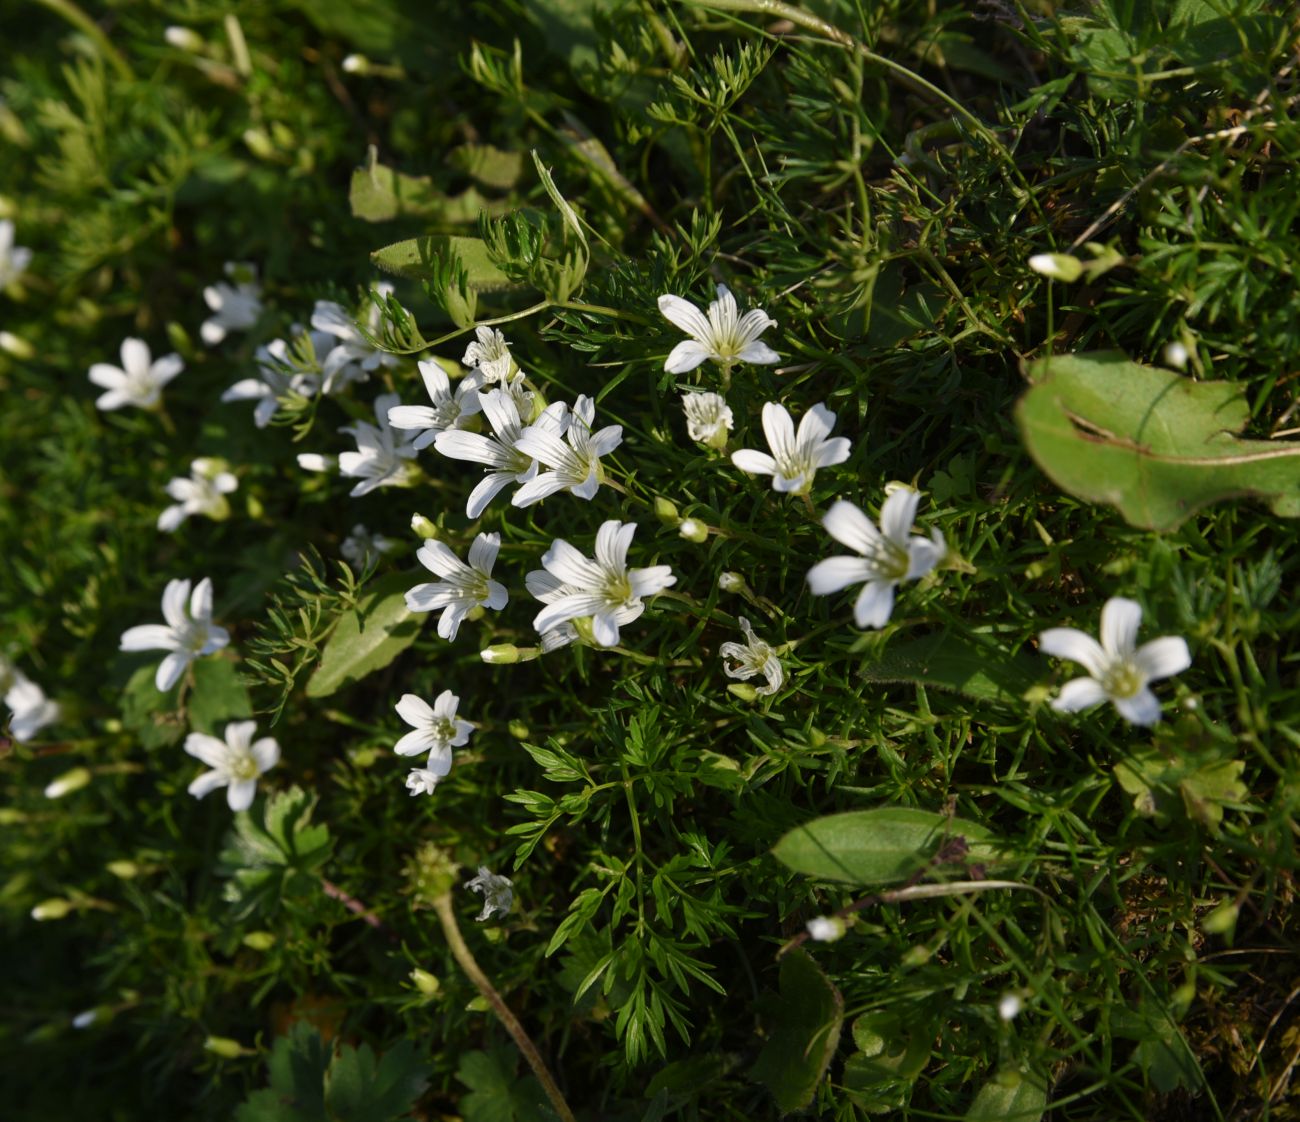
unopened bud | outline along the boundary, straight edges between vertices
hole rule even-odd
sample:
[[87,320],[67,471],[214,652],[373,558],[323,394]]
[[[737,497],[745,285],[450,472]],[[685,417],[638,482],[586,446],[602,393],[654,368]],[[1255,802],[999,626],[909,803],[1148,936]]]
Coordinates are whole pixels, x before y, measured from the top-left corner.
[[72,1026],[80,1031],[91,1027],[101,1019],[101,1009],[97,1007],[82,1012],[74,1016],[71,1021]]
[[1201,925],[1203,931],[1208,934],[1217,935],[1230,935],[1235,929],[1239,914],[1239,909],[1235,903],[1228,901],[1218,906],[1206,916]]
[[226,1059],[236,1059],[245,1054],[253,1054],[252,1050],[244,1048],[238,1041],[228,1038],[209,1036],[204,1043],[204,1049]]
[[725,571],[718,577],[718,586],[721,591],[732,593],[744,593],[748,588],[748,583],[742,575],[733,571]]
[[808,921],[806,925],[809,937],[815,941],[822,942],[833,942],[843,937],[846,933],[846,926],[843,918],[832,916],[826,917],[817,917]]
[[306,471],[325,473],[331,472],[334,468],[334,457],[316,453],[298,453],[297,460],[299,467]]
[[265,160],[274,160],[278,159],[278,153],[267,132],[260,128],[250,128],[243,133],[243,141],[250,151],[259,158]]
[[33,919],[39,921],[47,921],[65,918],[73,909],[72,901],[62,898],[50,898],[33,907],[30,914]]
[[25,340],[7,331],[0,331],[0,349],[20,360],[29,360],[35,356],[35,348]]
[[997,1009],[999,1018],[1005,1022],[1010,1022],[1021,1012],[1023,1005],[1021,997],[1014,993],[1007,993],[1002,995],[998,1002]]
[[481,650],[480,655],[483,662],[491,664],[513,664],[520,661],[520,649],[512,644],[497,644]]
[[427,997],[433,997],[437,995],[441,988],[439,979],[431,973],[419,968],[414,968],[410,973],[410,978],[420,993]]
[[44,793],[47,798],[56,799],[86,787],[91,781],[92,775],[86,767],[77,767],[66,772],[57,778],[45,787]]
[[708,526],[696,518],[687,518],[681,522],[678,528],[679,535],[684,539],[698,544],[707,540],[709,532]]
[[759,696],[755,687],[743,682],[733,683],[728,685],[728,691],[743,701],[748,702],[755,702]]
[[417,512],[411,516],[411,529],[421,540],[436,540],[438,536],[437,526],[425,516]]
[[135,862],[123,859],[109,861],[105,867],[110,874],[124,880],[133,879],[141,873],[140,867]]
[[527,740],[530,735],[530,729],[526,723],[517,719],[509,721],[508,730],[511,736],[519,740]]
[[273,933],[266,931],[253,931],[245,935],[242,940],[243,945],[260,952],[268,951],[276,944],[277,938]]
[[911,948],[902,956],[901,965],[909,968],[922,966],[928,963],[932,956],[931,952],[925,945],[918,945]]
[[188,332],[179,322],[169,321],[166,326],[166,332],[172,347],[186,357],[193,355],[194,351],[193,342]]
[[1078,280],[1084,271],[1084,263],[1074,257],[1064,254],[1038,254],[1029,258],[1028,265],[1034,271],[1051,279],[1069,283]]
[[1190,358],[1189,350],[1183,343],[1175,341],[1167,344],[1163,349],[1163,359],[1166,365],[1179,370],[1185,369]]
[[350,74],[365,75],[371,71],[371,61],[363,55],[354,53],[347,56],[343,59],[341,64],[343,71]]
[[656,516],[665,526],[677,526],[681,521],[679,513],[674,503],[662,497],[657,497],[654,501],[654,511]]
[[164,37],[167,43],[176,48],[197,54],[203,51],[205,46],[205,41],[198,33],[189,28],[173,25],[166,28],[164,32]]

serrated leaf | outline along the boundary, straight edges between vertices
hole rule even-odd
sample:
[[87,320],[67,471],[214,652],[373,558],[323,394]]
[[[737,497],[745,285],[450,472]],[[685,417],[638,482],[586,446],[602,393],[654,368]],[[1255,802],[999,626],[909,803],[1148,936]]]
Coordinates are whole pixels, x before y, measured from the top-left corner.
[[223,893],[226,900],[236,905],[236,916],[242,918],[263,907],[274,907],[298,891],[319,891],[317,871],[329,857],[332,845],[326,825],[310,823],[316,799],[296,787],[272,795],[261,809],[259,822],[255,816],[256,810],[236,815],[234,825],[218,857],[217,874],[230,878]]
[[132,675],[121,693],[121,712],[124,726],[133,732],[143,748],[150,749],[174,745],[186,734],[186,722],[176,713],[179,685],[166,692],[158,691],[155,684],[156,664],[139,667]]
[[482,239],[455,235],[432,235],[400,241],[372,252],[371,259],[378,268],[415,279],[427,280],[435,278],[438,262],[449,258],[459,263],[464,270],[470,287],[479,292],[504,291],[520,287],[507,276],[493,261]]
[[1013,1072],[995,1078],[981,1087],[965,1117],[965,1122],[1040,1122],[1046,1109],[1047,1095],[1045,1086],[1034,1076]]
[[1034,384],[1016,406],[1017,424],[1031,456],[1059,487],[1086,501],[1114,505],[1131,525],[1154,530],[1172,530],[1203,506],[1231,498],[1258,497],[1282,517],[1300,517],[1300,443],[1243,439],[1236,435],[1249,421],[1249,409],[1240,386],[1223,382],[1196,382],[1172,371],[1141,366],[1114,352],[1048,358],[1032,365],[1028,373]]
[[303,1021],[293,1026],[287,1034],[276,1039],[267,1062],[271,1088],[255,1092],[235,1113],[235,1122],[316,1122],[325,1117],[323,1079],[330,1060],[329,1051],[315,1028]]
[[815,819],[787,832],[773,848],[773,855],[790,869],[820,879],[872,886],[903,882],[926,867],[944,839],[963,837],[968,845],[968,861],[986,863],[997,860],[992,832],[976,823],[927,811],[895,807],[841,813]]
[[403,1039],[377,1059],[368,1045],[341,1048],[328,1070],[325,1083],[325,1102],[331,1119],[337,1122],[389,1122],[407,1115],[428,1084],[428,1068],[417,1056],[414,1044]]
[[345,613],[332,633],[323,651],[320,663],[307,683],[307,696],[315,698],[326,697],[388,665],[415,640],[425,617],[424,613],[412,613],[405,604],[405,592],[418,583],[418,576],[398,573],[388,575],[370,584],[353,609]]
[[456,1104],[466,1122],[552,1122],[557,1117],[547,1101],[539,1083],[532,1075],[516,1080],[514,1058],[502,1048],[488,1051],[471,1051],[462,1055],[456,1077],[472,1090]]
[[188,715],[192,729],[221,737],[227,722],[251,718],[253,714],[251,699],[235,663],[221,658],[198,659],[193,665],[194,686],[188,700]]
[[878,682],[909,682],[958,692],[981,701],[1018,701],[1037,680],[1039,668],[1033,659],[1019,654],[1008,655],[949,632],[941,633],[901,643],[890,643],[879,658],[863,666],[861,673],[866,680]]
[[771,1092],[781,1110],[787,1112],[801,1109],[811,1101],[838,1047],[843,1017],[843,999],[838,990],[807,953],[796,948],[782,957],[779,982],[780,997],[774,1008],[776,1015],[771,1033],[751,1071],[751,1076]]

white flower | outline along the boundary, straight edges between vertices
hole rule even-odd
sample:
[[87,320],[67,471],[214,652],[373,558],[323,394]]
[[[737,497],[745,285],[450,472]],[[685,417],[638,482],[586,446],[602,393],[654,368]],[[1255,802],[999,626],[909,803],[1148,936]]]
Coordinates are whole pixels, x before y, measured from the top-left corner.
[[179,680],[191,661],[209,655],[229,644],[229,635],[226,630],[212,623],[212,584],[210,578],[202,578],[192,592],[189,579],[169,581],[162,596],[162,611],[166,625],[143,625],[130,628],[121,636],[120,649],[126,651],[164,650],[169,652],[158,668],[155,678],[156,687],[161,691],[168,691]]
[[474,608],[480,606],[500,611],[509,600],[505,586],[489,578],[500,546],[500,535],[496,533],[479,533],[469,549],[469,563],[462,562],[448,546],[436,540],[426,540],[416,557],[425,567],[444,578],[436,583],[424,583],[411,588],[405,595],[406,607],[415,612],[443,611],[436,630],[443,639],[454,640],[465,617]]
[[1139,647],[1135,646],[1143,611],[1137,602],[1115,596],[1104,604],[1101,615],[1101,642],[1074,628],[1052,628],[1039,636],[1040,649],[1046,654],[1080,663],[1090,675],[1067,681],[1051,704],[1057,711],[1076,712],[1109,700],[1126,720],[1139,725],[1151,725],[1160,720],[1160,704],[1147,683],[1180,673],[1192,664],[1187,642],[1181,637],[1161,637]]
[[96,385],[106,390],[96,401],[97,408],[104,411],[114,410],[130,404],[147,410],[156,408],[160,401],[162,387],[180,373],[185,366],[178,354],[169,354],[154,361],[147,345],[139,339],[128,338],[120,345],[122,368],[105,363],[96,363],[90,368],[89,379]]
[[405,784],[411,795],[416,796],[421,794],[434,795],[437,784],[446,773],[425,768],[423,769],[411,769],[406,777]]
[[466,882],[465,887],[484,896],[483,908],[475,920],[483,922],[495,914],[505,917],[509,912],[513,902],[513,885],[509,878],[491,873],[486,866],[479,866],[477,876]]
[[194,515],[201,515],[217,520],[229,518],[230,506],[225,496],[238,488],[238,480],[232,473],[224,469],[224,461],[207,458],[200,458],[192,461],[190,478],[175,477],[165,486],[169,496],[178,502],[168,507],[158,516],[157,527],[160,531],[173,532],[188,518]]
[[459,380],[453,393],[447,372],[436,361],[428,360],[417,364],[433,406],[395,406],[388,411],[388,422],[394,428],[404,430],[416,430],[419,434],[413,438],[413,447],[419,451],[433,443],[439,434],[452,429],[462,428],[466,419],[480,411],[482,407],[479,389],[483,383],[483,376],[476,372],[467,375]]
[[[746,640],[744,644],[732,641],[723,643],[719,649],[720,656],[724,659],[724,672],[729,677],[745,681],[761,672],[767,680],[767,684],[754,690],[760,696],[771,695],[781,688],[784,681],[783,667],[773,648],[757,637],[747,618],[739,617],[739,623]],[[729,659],[735,660],[734,664],[725,661]]]
[[578,497],[589,500],[595,495],[603,478],[600,458],[616,449],[622,441],[622,426],[608,426],[593,434],[591,428],[594,417],[594,402],[584,394],[578,398],[571,411],[565,435],[567,445],[549,424],[535,424],[528,427],[515,443],[516,449],[533,457],[549,468],[521,487],[511,499],[514,506],[525,507],[561,490],[568,490]]
[[565,587],[535,616],[534,627],[543,637],[560,624],[590,616],[592,636],[598,645],[611,648],[619,643],[619,627],[638,618],[644,611],[643,597],[655,594],[675,583],[670,567],[665,565],[628,570],[626,556],[637,524],[610,520],[603,523],[597,534],[594,560],[589,560],[562,538],[555,540],[541,559],[542,567]]
[[806,576],[813,595],[826,595],[860,582],[866,582],[855,603],[855,622],[860,627],[883,628],[892,613],[895,586],[900,582],[919,578],[932,570],[947,552],[942,533],[936,529],[931,538],[909,537],[920,497],[920,492],[907,488],[894,491],[886,499],[881,509],[879,530],[863,512],[850,502],[837,501],[823,518],[823,526],[834,539],[864,555],[860,557],[837,556],[817,563]]
[[357,523],[340,547],[340,552],[354,570],[360,572],[381,556],[397,547],[397,542],[378,533],[372,534],[364,524]]
[[[515,446],[525,430],[515,400],[506,390],[498,388],[480,396],[482,410],[493,430],[493,437],[450,429],[437,435],[434,444],[436,451],[449,458],[481,463],[492,469],[472,491],[465,511],[470,519],[477,518],[499,492],[512,483],[527,483],[536,477],[539,466],[534,458]],[[537,422],[558,436],[563,434],[566,408],[562,402],[547,408]]]
[[15,233],[15,225],[10,219],[2,219],[0,223],[0,291],[18,281],[29,265],[32,257],[32,249],[14,245]]
[[728,370],[733,363],[773,364],[780,362],[780,356],[758,338],[765,329],[776,324],[763,310],[753,310],[740,317],[735,298],[724,284],[717,285],[717,297],[708,307],[707,316],[691,303],[674,295],[659,296],[658,304],[661,313],[692,338],[677,345],[668,356],[663,369],[674,374],[689,372],[710,358]]
[[1019,995],[1009,992],[1001,996],[997,1005],[998,1017],[1005,1022],[1010,1022],[1022,1011],[1023,1001]]
[[254,326],[262,312],[261,289],[257,282],[256,268],[253,264],[227,262],[223,270],[234,283],[219,282],[204,289],[203,298],[214,315],[201,324],[200,334],[203,341],[210,346],[219,345],[230,331],[244,331]]
[[[257,349],[254,355],[261,377],[243,379],[228,388],[221,396],[221,402],[252,400],[257,402],[254,413],[255,427],[265,428],[279,408],[279,399],[292,395],[308,398],[314,397],[321,388],[320,357],[333,347],[332,337],[322,332],[305,332],[295,327],[292,333],[296,341],[293,347],[285,339],[277,339]],[[303,368],[299,363],[299,356],[309,349],[310,355],[304,355],[309,368]]]
[[60,709],[57,703],[47,699],[42,689],[19,671],[13,669],[8,678],[9,683],[4,696],[4,703],[10,710],[9,733],[17,742],[25,742],[30,739],[42,728],[59,719]]
[[723,397],[716,393],[698,393],[693,392],[683,395],[682,404],[686,418],[689,438],[717,450],[723,448],[727,441],[727,434],[734,426],[733,413]]
[[[352,382],[364,381],[380,366],[394,366],[402,360],[400,356],[381,351],[370,344],[360,330],[358,323],[341,305],[330,301],[316,301],[311,321],[312,327],[334,336],[339,342],[323,360],[322,369],[324,378],[323,393],[332,393]],[[365,326],[372,337],[379,334],[383,320],[383,300],[394,291],[390,284],[382,283],[375,286],[365,305]]]
[[417,454],[409,436],[398,438],[388,421],[388,412],[399,403],[397,394],[384,394],[375,400],[374,409],[378,427],[362,420],[338,430],[353,436],[357,443],[357,451],[342,452],[337,459],[342,475],[360,479],[350,492],[351,497],[360,497],[380,487],[413,485],[418,471],[411,462]]
[[440,778],[451,770],[451,749],[466,744],[473,729],[473,724],[456,717],[460,698],[447,689],[438,695],[432,707],[414,694],[404,694],[396,706],[396,711],[405,722],[413,726],[413,731],[402,736],[393,748],[396,753],[403,756],[413,756],[428,751],[426,767]]
[[851,442],[845,437],[828,438],[837,416],[820,403],[812,407],[801,420],[796,434],[791,416],[782,404],[770,402],[763,405],[762,423],[772,455],[749,449],[742,449],[733,453],[731,458],[734,465],[751,474],[769,474],[773,476],[773,489],[783,493],[806,494],[810,489],[817,469],[841,463],[851,454]]
[[223,740],[201,732],[192,732],[187,736],[184,747],[186,753],[198,759],[212,770],[202,773],[188,785],[188,793],[201,799],[219,787],[227,787],[227,799],[230,809],[237,812],[247,810],[255,796],[258,778],[278,762],[281,751],[275,739],[268,737],[253,741],[257,722],[249,720],[232,722],[226,725]]
[[508,382],[517,368],[510,353],[509,345],[500,331],[486,326],[481,326],[476,329],[476,341],[470,343],[462,359],[464,365],[477,368],[486,383]]
[[843,937],[846,932],[846,926],[843,920],[837,917],[832,916],[828,917],[816,917],[806,922],[806,927],[810,938],[819,942],[831,942]]
[[508,395],[513,402],[520,418],[526,423],[538,419],[537,396],[533,391],[527,388],[527,382],[523,373],[517,373],[512,377],[499,383],[498,389]]

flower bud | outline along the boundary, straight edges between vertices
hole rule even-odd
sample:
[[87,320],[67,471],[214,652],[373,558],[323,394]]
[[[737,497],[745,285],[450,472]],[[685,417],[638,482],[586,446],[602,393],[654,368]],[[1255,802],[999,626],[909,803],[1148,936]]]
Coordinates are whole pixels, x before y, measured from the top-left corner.
[[258,158],[269,161],[277,160],[279,155],[266,131],[260,128],[249,128],[243,134],[243,141],[250,151]]
[[166,28],[164,32],[164,37],[167,43],[175,48],[197,54],[203,52],[205,45],[204,39],[196,32],[189,28],[173,25]]
[[1084,271],[1084,264],[1077,258],[1064,254],[1038,254],[1029,258],[1028,265],[1034,271],[1051,279],[1069,283],[1078,280]]
[[31,917],[37,921],[44,921],[63,919],[73,910],[72,902],[63,898],[50,898],[35,906],[31,911]]
[[725,571],[718,577],[718,586],[721,591],[733,593],[745,593],[748,589],[748,583],[742,575],[733,571]]
[[1186,368],[1190,357],[1189,349],[1181,342],[1175,341],[1167,344],[1163,349],[1162,356],[1165,364],[1180,371]]
[[1021,997],[1014,993],[1007,993],[1002,995],[998,1002],[997,1009],[999,1018],[1005,1022],[1010,1022],[1021,1012],[1023,1005]]
[[808,921],[806,925],[809,937],[815,941],[822,942],[833,942],[843,937],[846,932],[846,924],[842,918],[834,916],[816,917]]
[[82,1030],[90,1028],[101,1019],[101,1015],[108,1012],[97,1007],[79,1013],[72,1018],[71,1023],[75,1029]]
[[509,722],[508,726],[508,730],[511,736],[519,740],[527,740],[530,736],[530,729],[522,720],[514,719]]
[[169,321],[166,326],[166,332],[172,347],[186,357],[191,357],[194,353],[193,341],[183,326],[175,321]]
[[681,522],[678,528],[679,535],[684,539],[698,544],[707,540],[709,531],[706,524],[694,518],[687,518]]
[[480,651],[480,656],[483,662],[491,664],[513,664],[520,661],[520,650],[514,644],[497,644],[486,648]]
[[327,473],[334,469],[334,457],[316,453],[298,453],[297,460],[299,467],[306,471]]
[[1234,932],[1239,914],[1239,907],[1231,901],[1225,901],[1208,914],[1201,923],[1202,930],[1207,934],[1229,936]]
[[123,859],[109,861],[105,867],[110,874],[124,880],[133,879],[140,874],[141,869],[135,862]]
[[420,513],[414,513],[411,518],[411,529],[421,540],[436,540],[438,536],[438,529],[432,521]]
[[901,963],[904,967],[912,968],[922,966],[928,963],[932,957],[930,949],[923,945],[918,945],[911,948],[902,956]]
[[239,1042],[232,1039],[214,1036],[209,1036],[204,1043],[204,1049],[224,1059],[236,1059],[245,1054],[253,1054],[252,1050],[244,1048]]
[[657,497],[654,501],[654,511],[657,518],[666,526],[677,526],[681,521],[677,508],[672,502],[662,497]]
[[276,944],[277,938],[273,933],[265,931],[254,931],[246,934],[242,940],[243,945],[260,952],[268,951]]
[[86,787],[91,781],[92,775],[86,767],[77,767],[66,772],[47,785],[44,790],[45,798],[56,799]]
[[426,997],[432,998],[438,994],[441,988],[439,979],[431,973],[419,968],[413,968],[409,975],[416,988]]
[[370,60],[363,55],[354,53],[347,56],[342,60],[341,66],[345,73],[363,75],[367,75],[371,69]]
[[728,684],[728,691],[741,700],[747,702],[755,702],[759,696],[755,687],[743,682]]
[[25,340],[7,331],[0,331],[0,349],[21,360],[29,360],[35,356],[35,348]]

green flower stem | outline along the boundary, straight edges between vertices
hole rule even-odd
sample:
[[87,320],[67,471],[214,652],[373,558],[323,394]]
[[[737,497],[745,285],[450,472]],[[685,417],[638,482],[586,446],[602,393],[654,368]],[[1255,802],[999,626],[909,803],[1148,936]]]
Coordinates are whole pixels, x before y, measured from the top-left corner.
[[431,902],[438,917],[451,950],[459,965],[491,1006],[495,1014],[512,1038],[537,1077],[556,1112],[564,1122],[577,1122],[573,1114],[540,1054],[522,1026],[476,961],[460,931],[449,893],[442,893]]
[[122,78],[128,81],[134,81],[135,76],[125,57],[113,45],[99,26],[78,6],[70,0],[36,0],[43,6],[60,16],[92,40],[99,52],[112,66]]

